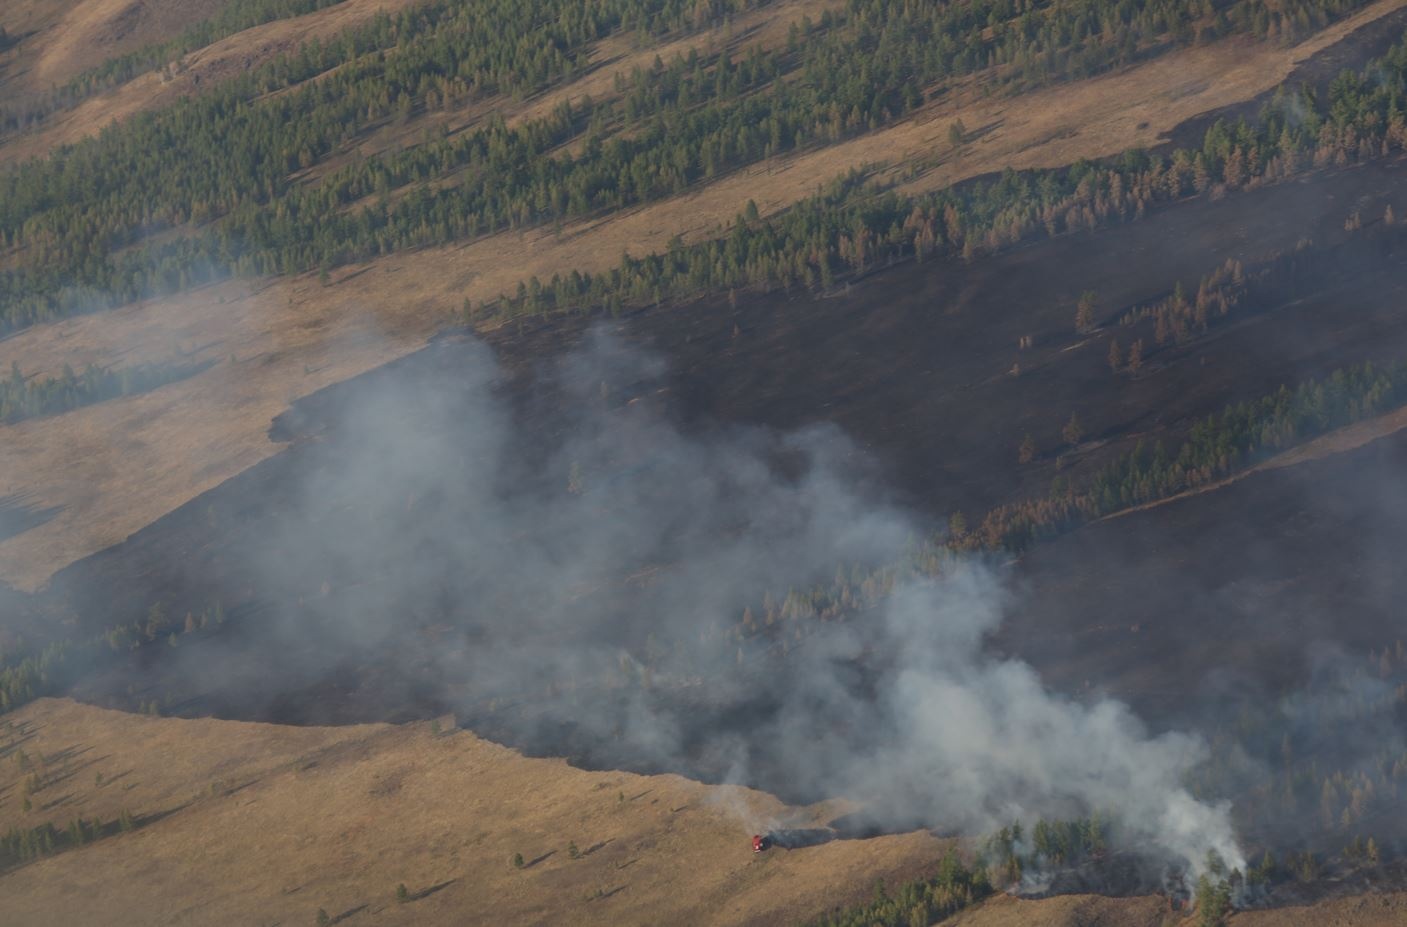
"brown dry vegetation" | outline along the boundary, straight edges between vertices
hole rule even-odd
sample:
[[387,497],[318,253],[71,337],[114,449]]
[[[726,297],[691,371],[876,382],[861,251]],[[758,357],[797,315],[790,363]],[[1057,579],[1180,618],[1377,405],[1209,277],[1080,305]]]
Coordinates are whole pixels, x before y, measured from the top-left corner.
[[[96,133],[109,124],[143,111],[157,108],[260,65],[311,40],[331,36],[367,21],[380,12],[393,12],[414,4],[418,0],[350,0],[308,15],[272,22],[240,32],[185,55],[174,64],[170,80],[158,72],[145,73],[112,90],[97,94],[76,107],[53,114],[38,127],[0,143],[0,165],[42,155],[58,145],[71,143]],[[89,67],[101,60],[84,41],[108,51],[102,31],[94,27],[67,32],[61,29],[53,40],[42,44],[41,60],[81,60]],[[90,1],[68,17],[99,4]]]
[[[139,829],[0,875],[0,923],[313,923],[319,907],[349,923],[788,923],[854,897],[876,878],[911,876],[941,853],[942,843],[923,833],[751,856],[745,826],[725,810],[722,791],[677,777],[585,772],[553,760],[530,759],[461,731],[434,739],[425,725],[295,729],[223,721],[146,718],[45,699],[5,718],[23,731],[25,753],[52,758],[53,781],[21,812],[19,764],[0,756],[0,828],[116,814],[164,815]],[[27,373],[56,374],[63,365],[214,362],[190,380],[50,418],[0,426],[0,493],[63,509],[51,521],[0,544],[0,578],[35,588],[64,565],[117,541],[278,450],[266,429],[290,401],[413,351],[464,298],[489,299],[529,275],[612,266],[623,252],[659,251],[675,233],[694,241],[721,231],[749,199],[774,214],[851,167],[882,162],[913,189],[932,189],[999,168],[1049,166],[1153,143],[1186,118],[1253,97],[1281,81],[1295,65],[1364,23],[1407,5],[1407,0],[1385,0],[1294,49],[1235,41],[1181,51],[1121,73],[1009,99],[989,99],[969,85],[893,128],[733,175],[674,200],[564,229],[500,235],[464,246],[402,254],[338,271],[327,288],[307,276],[251,287],[233,283],[32,329],[0,342],[0,370],[18,361]],[[352,0],[318,14],[250,30],[187,56],[175,81],[147,74],[0,148],[0,160],[37,153],[303,42],[414,0]],[[196,4],[86,0],[63,13],[57,3],[20,0],[0,12],[0,24],[45,30],[25,52],[26,79],[59,80],[99,42],[106,53],[124,49],[111,24],[129,7],[198,9]],[[956,926],[1179,924],[1157,898],[1114,899],[1078,896],[1026,902],[1003,896],[947,922]],[[1397,925],[1407,920],[1407,896],[1385,895],[1323,902],[1310,908],[1238,913],[1232,924]],[[602,43],[595,69],[579,81],[523,104],[519,118],[548,111],[562,99],[609,94],[615,74],[674,51]],[[815,1],[787,0],[734,24],[737,41],[772,43]],[[1348,449],[1407,423],[1402,412],[1306,445],[1265,468]],[[413,120],[366,142],[374,147],[397,145],[430,123]],[[959,117],[979,138],[955,153],[946,142],[948,126]],[[151,17],[151,28],[131,34],[131,48],[186,25]],[[742,799],[763,814],[785,811],[771,796],[747,791]],[[798,824],[825,822],[830,808],[797,809]],[[398,905],[396,884],[424,897]],[[508,864],[516,852],[536,863],[521,871]],[[580,860],[567,858],[573,840],[583,851],[602,845]],[[434,117],[471,120],[469,112]]]
[[[209,720],[164,719],[115,713],[62,700],[43,700],[7,718],[25,732],[20,746],[32,758],[46,757],[53,782],[33,795],[34,811],[20,811],[20,766],[8,755],[0,769],[0,829],[52,821],[63,827],[76,816],[165,815],[134,829],[0,875],[0,919],[8,925],[314,923],[319,907],[352,923],[458,924],[471,923],[792,923],[865,893],[876,878],[910,877],[942,855],[944,843],[924,833],[834,842],[795,851],[750,852],[750,822],[737,810],[809,824],[822,823],[843,809],[833,805],[790,810],[763,792],[701,785],[679,777],[579,771],[558,760],[530,759],[460,731],[433,736],[428,725],[298,728]],[[395,887],[403,882],[413,899],[398,904]],[[510,864],[515,852],[528,864],[521,870]],[[570,859],[572,842],[583,855]]]
[[[436,736],[427,724],[319,728],[137,716],[46,698],[6,717],[0,750],[0,829],[132,814],[138,827],[0,874],[0,916],[7,925],[70,923],[139,924],[314,923],[319,908],[350,923],[601,923],[742,924],[793,923],[864,896],[876,879],[897,880],[921,874],[946,850],[943,842],[925,833],[848,840],[754,857],[747,837],[756,820],[783,819],[796,826],[821,825],[848,809],[837,803],[791,809],[760,791],[702,785],[677,776],[582,771],[559,760],[533,759],[454,729]],[[1031,901],[1002,896],[943,922],[950,927],[1155,927],[1188,923],[1157,897],[1066,896]],[[1232,924],[1368,927],[1403,923],[1407,894],[1386,894],[1324,901],[1307,907],[1237,913]],[[22,812],[21,783],[35,771],[45,782]],[[412,900],[397,903],[396,886],[404,883]],[[21,749],[30,761],[25,770],[15,758]],[[524,869],[510,862],[520,852]]]
[[0,10],[0,27],[25,40],[4,59],[4,78],[10,93],[43,91],[103,62],[146,45],[169,39],[218,10],[226,0],[77,0],[8,0]]
[[920,160],[949,146],[935,141],[956,117],[987,134],[916,180],[932,188],[1004,166],[1050,165],[1117,152],[1131,144],[1152,142],[1187,117],[1253,97],[1278,83],[1298,62],[1364,23],[1402,7],[1407,0],[1385,0],[1293,49],[1234,40],[1177,52],[1127,71],[994,103],[971,90],[923,110],[916,118],[845,143],[733,174],[680,197],[563,229],[500,234],[465,245],[403,253],[339,271],[325,288],[309,277],[274,281],[255,294],[230,283],[112,312],[37,327],[0,342],[0,369],[18,360],[27,372],[56,373],[63,364],[156,362],[176,357],[221,360],[200,375],[147,394],[0,429],[0,495],[22,494],[37,506],[62,508],[53,520],[0,544],[0,579],[34,589],[57,570],[138,530],[186,501],[277,451],[266,435],[269,423],[291,400],[412,351],[466,296],[477,302],[497,296],[532,274],[546,279],[565,269],[599,270],[616,264],[623,250],[635,255],[662,250],[676,233],[692,241],[720,233],[752,198],[763,214],[775,213],[813,192],[818,183],[864,164]]
[[[151,72],[49,117],[40,127],[0,142],[0,165],[43,154],[52,148],[93,135],[111,123],[216,85],[219,81],[262,64],[314,38],[324,38],[356,26],[382,11],[391,12],[413,5],[419,0],[351,0],[318,12],[249,29],[183,56],[174,66],[171,78]],[[443,129],[452,134],[469,129],[490,113],[503,114],[511,125],[546,116],[563,102],[615,97],[615,77],[649,65],[657,55],[666,60],[694,49],[773,47],[784,42],[789,28],[806,14],[815,19],[835,0],[785,0],[739,16],[727,27],[717,27],[683,38],[641,48],[625,37],[610,38],[591,48],[589,70],[581,78],[523,101],[498,98],[420,112],[410,118],[391,120],[358,138],[355,148],[360,155],[369,156],[417,143],[429,131]],[[351,151],[324,160],[303,173],[309,180],[347,163]]]

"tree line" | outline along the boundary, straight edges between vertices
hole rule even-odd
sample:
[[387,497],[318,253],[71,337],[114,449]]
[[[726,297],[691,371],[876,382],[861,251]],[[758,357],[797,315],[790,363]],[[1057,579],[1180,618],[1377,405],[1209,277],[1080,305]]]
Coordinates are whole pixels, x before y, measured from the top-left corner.
[[197,612],[189,611],[182,617],[169,611],[160,603],[153,604],[144,618],[110,628],[102,633],[85,639],[52,641],[39,648],[22,648],[0,655],[0,713],[18,708],[37,698],[61,693],[93,669],[147,646],[160,643],[175,647],[183,636],[217,631],[226,621],[223,607],[217,602]]
[[1338,370],[1327,377],[1281,388],[1258,399],[1236,403],[1191,425],[1187,438],[1171,453],[1162,442],[1141,442],[1100,470],[1079,489],[1061,479],[1046,497],[1001,505],[990,511],[974,529],[952,539],[961,548],[1019,550],[1093,519],[1165,498],[1213,482],[1295,444],[1353,422],[1360,421],[1407,402],[1407,361],[1384,365],[1362,364]]
[[[1168,296],[1129,309],[1116,320],[1119,329],[1129,329],[1141,343],[1151,321],[1153,346],[1140,354],[1145,358],[1164,346],[1187,343],[1207,333],[1212,327],[1231,318],[1234,309],[1238,316],[1294,301],[1309,281],[1323,287],[1326,281],[1351,281],[1368,269],[1397,262],[1407,246],[1407,229],[1397,221],[1389,205],[1380,220],[1365,224],[1359,212],[1352,213],[1347,221],[1348,243],[1332,248],[1318,247],[1306,238],[1292,248],[1272,254],[1249,267],[1232,258],[1199,279],[1195,293],[1178,282]],[[1111,340],[1110,363],[1116,373],[1124,369],[1134,372],[1133,365],[1126,365],[1117,333]]]
[[866,902],[831,912],[810,922],[810,927],[909,927],[913,925],[929,925],[974,904],[991,894],[993,889],[982,866],[969,867],[951,850],[943,857],[934,876],[905,882],[891,889],[877,882],[873,898]]
[[[832,577],[779,593],[766,592],[728,625],[702,627],[697,641],[677,641],[658,647],[607,685],[629,684],[666,657],[684,672],[707,672],[726,648],[735,651],[737,665],[782,659],[828,623],[851,621],[879,604],[908,579],[941,576],[958,560],[978,551],[1019,551],[1098,517],[1161,499],[1234,473],[1294,444],[1407,403],[1407,360],[1384,365],[1364,363],[1229,406],[1194,423],[1174,453],[1161,442],[1143,442],[1112,460],[1080,486],[1058,477],[1047,496],[996,506],[974,524],[956,513],[946,530],[914,541],[898,562],[838,565]],[[1396,691],[1402,704],[1407,705],[1406,683]],[[1334,813],[1342,818],[1342,805],[1334,805]],[[1400,770],[1407,775],[1406,758]]]
[[[110,59],[85,71],[36,100],[0,108],[0,133],[23,130],[59,110],[70,108],[98,93],[125,83],[140,75],[168,66],[189,52],[212,44],[222,38],[266,23],[303,15],[344,2],[344,0],[229,0],[210,17],[192,26],[175,38],[150,44]],[[0,52],[6,48],[5,36],[0,28]]]
[[59,828],[49,821],[27,828],[13,826],[0,835],[0,870],[10,868],[69,849],[77,848],[106,836],[132,830],[138,824],[130,812],[123,810],[115,820],[105,821],[99,817],[88,819],[76,816],[66,828]]
[[108,399],[146,392],[189,375],[191,368],[165,365],[141,365],[129,368],[102,368],[89,364],[80,375],[66,364],[59,377],[25,377],[16,361],[12,366],[9,378],[0,381],[0,421],[11,423],[27,418],[57,414]]
[[1202,145],[1159,156],[1136,150],[1102,163],[1083,161],[1058,170],[1017,172],[920,196],[902,196],[865,182],[859,171],[833,182],[826,191],[762,222],[741,214],[727,237],[686,247],[678,241],[666,253],[626,259],[609,272],[556,274],[550,281],[530,279],[498,300],[494,310],[505,315],[590,307],[618,310],[624,306],[688,299],[710,292],[749,287],[765,290],[804,287],[826,290],[838,279],[903,259],[948,255],[972,257],[1020,242],[1137,218],[1151,207],[1213,190],[1235,190],[1277,181],[1317,168],[1358,162],[1407,148],[1407,120],[1402,99],[1407,83],[1407,43],[1399,43],[1359,73],[1346,72],[1334,81],[1322,101],[1311,90],[1278,91],[1253,122],[1219,120],[1206,131]]
[[[0,325],[10,327],[174,291],[231,274],[262,275],[326,268],[395,250],[460,240],[516,226],[562,221],[668,196],[718,173],[886,124],[924,102],[918,89],[988,67],[996,80],[1059,79],[1075,72],[1042,70],[1013,49],[1072,68],[1092,54],[1106,66],[1196,37],[1199,22],[1253,30],[1276,18],[1260,0],[1240,0],[1217,12],[1194,0],[1098,0],[1049,6],[1008,0],[935,6],[862,0],[797,27],[785,49],[753,51],[735,63],[725,49],[706,60],[685,56],[634,75],[623,98],[580,104],[510,129],[502,120],[389,155],[357,160],[320,178],[297,176],[343,149],[365,126],[493,93],[529,93],[582,70],[591,42],[632,25],[648,33],[713,21],[741,8],[740,0],[686,3],[682,0],[614,0],[588,8],[553,0],[544,11],[496,0],[472,11],[446,1],[378,20],[326,43],[315,43],[208,93],[132,119],[100,135],[0,175],[0,242],[21,252],[21,267],[0,272]],[[862,264],[887,229],[846,225],[823,244],[750,269],[750,281],[823,279],[848,257]],[[553,291],[572,304],[680,294],[700,277],[674,268],[658,285]],[[907,249],[969,241],[968,229],[952,230],[920,210],[923,220],[903,230]],[[1035,200],[1027,194],[986,232],[1025,234]],[[1339,15],[1357,4],[1343,0],[1316,15]],[[172,228],[183,233],[152,244],[150,235]]]
[[[9,327],[176,290],[234,272],[265,273],[304,269],[305,247],[274,250],[252,233],[283,228],[289,217],[312,207],[289,202],[297,171],[321,161],[363,129],[387,117],[404,116],[430,98],[457,100],[536,90],[584,68],[590,42],[629,26],[654,33],[701,18],[728,16],[746,0],[612,0],[587,6],[558,0],[532,6],[501,0],[471,6],[441,0],[391,16],[383,15],[326,42],[314,41],[252,72],[159,111],[139,114],[103,133],[0,174],[0,244],[21,251],[20,267],[0,272],[0,322]],[[138,246],[149,235],[174,228],[188,232],[161,246]],[[193,231],[187,224],[200,227],[236,212],[235,221]],[[526,141],[543,138],[543,126],[526,128]]]

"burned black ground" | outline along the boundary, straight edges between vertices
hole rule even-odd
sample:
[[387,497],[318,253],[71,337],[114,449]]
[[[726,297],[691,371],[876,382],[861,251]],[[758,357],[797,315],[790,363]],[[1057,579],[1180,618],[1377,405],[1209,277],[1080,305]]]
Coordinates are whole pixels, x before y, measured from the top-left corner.
[[[543,372],[600,324],[664,361],[656,375],[607,384],[602,400],[623,421],[647,408],[694,434],[753,425],[779,433],[830,422],[854,439],[871,492],[917,513],[916,522],[939,531],[955,511],[976,519],[993,505],[1044,494],[1055,477],[1078,480],[1115,453],[1149,437],[1175,444],[1191,423],[1226,406],[1354,363],[1407,358],[1407,327],[1401,324],[1407,265],[1344,227],[1351,215],[1372,226],[1390,206],[1407,210],[1407,165],[1390,162],[1312,175],[1303,181],[1178,204],[1127,226],[1046,241],[980,260],[898,264],[823,296],[783,293],[659,308],[611,320],[561,318],[510,324],[487,336],[505,373],[493,387],[515,410],[525,462],[569,426],[558,386]],[[1358,655],[1400,637],[1404,579],[1392,556],[1407,531],[1407,499],[1399,480],[1407,439],[1392,437],[1325,461],[1249,477],[1225,489],[1089,526],[1003,565],[1019,595],[995,647],[1033,663],[1057,689],[1080,699],[1107,693],[1129,701],[1151,725],[1214,728],[1233,705],[1278,699],[1312,681],[1322,654]],[[291,447],[110,549],[63,571],[31,609],[61,615],[86,634],[143,618],[155,606],[178,615],[219,606],[228,621],[180,640],[180,661],[164,647],[145,647],[84,678],[73,691],[82,698],[125,707],[158,702],[168,712],[303,723],[404,720],[451,710],[488,737],[586,764],[657,771],[657,759],[538,715],[530,692],[553,682],[533,679],[511,693],[483,691],[470,680],[446,678],[429,651],[470,646],[486,628],[456,623],[465,606],[429,594],[403,617],[404,635],[363,650],[323,646],[315,632],[290,641],[275,630],[304,620],[308,601],[328,615],[368,594],[378,577],[339,575],[333,562],[279,586],[250,566],[253,550],[267,557],[283,520],[305,517],[299,489],[351,452],[338,424],[392,378],[428,395],[470,398],[462,370],[473,345],[451,335],[407,359],[301,401],[272,428]],[[1251,265],[1306,240],[1337,259],[1292,299],[1246,307],[1199,338],[1153,351],[1138,376],[1114,375],[1107,365],[1107,339],[1132,335],[1115,322],[1125,310],[1189,287],[1229,258]],[[690,720],[683,772],[711,780],[725,776],[706,751],[709,732],[764,730],[774,708],[764,690],[752,699],[718,699],[698,685],[660,694]],[[643,645],[646,595],[617,575],[588,593],[619,602],[621,647]],[[625,452],[619,478],[668,483],[648,454]],[[1075,302],[1086,289],[1095,292],[1100,331],[1074,331]],[[368,500],[343,497],[313,515],[333,529]],[[1079,447],[1063,448],[1059,432],[1074,412],[1085,426]],[[1020,464],[1016,449],[1028,433],[1040,449],[1032,462]],[[188,654],[207,654],[219,664],[192,676]],[[767,781],[765,760],[754,783],[787,794],[788,782]],[[526,465],[522,493],[544,476]],[[668,557],[641,568],[669,569]],[[387,499],[409,491],[386,485]]]

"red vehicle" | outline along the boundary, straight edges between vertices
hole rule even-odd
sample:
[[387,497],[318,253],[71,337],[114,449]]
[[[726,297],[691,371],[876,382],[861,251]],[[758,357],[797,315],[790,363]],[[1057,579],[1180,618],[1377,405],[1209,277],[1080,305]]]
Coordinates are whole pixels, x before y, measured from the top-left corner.
[[753,853],[760,853],[767,849],[769,844],[767,837],[762,835],[754,835],[752,839],[753,849]]

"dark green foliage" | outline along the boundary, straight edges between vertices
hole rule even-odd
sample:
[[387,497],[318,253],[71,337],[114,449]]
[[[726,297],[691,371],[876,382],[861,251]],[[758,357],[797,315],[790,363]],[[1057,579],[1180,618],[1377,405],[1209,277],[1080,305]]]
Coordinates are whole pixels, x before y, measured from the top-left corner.
[[1036,856],[1043,861],[1057,865],[1069,865],[1091,856],[1103,853],[1107,848],[1108,825],[1099,815],[1095,814],[1088,818],[1065,821],[1054,821],[1038,820],[1032,831],[1032,842]]
[[[340,3],[345,0],[230,0],[209,19],[196,24],[174,39],[149,45],[111,59],[96,67],[83,72],[40,102],[14,108],[0,109],[0,131],[11,131],[62,108],[70,107],[95,94],[126,82],[137,76],[170,64],[188,52],[207,46],[224,37],[268,22],[302,15]],[[0,31],[0,52],[6,47],[2,29]]]
[[9,711],[34,699],[58,690],[70,677],[75,646],[68,642],[57,642],[47,646],[39,653],[11,661],[0,669],[0,712]]
[[[0,273],[0,329],[170,292],[228,275],[316,270],[398,249],[447,242],[514,226],[558,221],[670,195],[730,169],[805,145],[827,142],[889,122],[923,102],[918,88],[998,64],[1002,80],[1039,82],[1095,71],[1175,41],[1191,41],[1203,6],[1181,0],[1133,0],[1115,9],[1093,1],[1020,10],[1008,0],[932,5],[862,0],[798,28],[784,49],[660,62],[622,82],[620,100],[561,107],[545,119],[510,128],[497,118],[475,131],[352,163],[308,184],[295,175],[348,145],[358,132],[391,117],[495,93],[523,94],[570,76],[584,66],[590,43],[622,28],[654,33],[713,22],[742,6],[741,0],[719,0],[704,7],[684,0],[612,0],[587,7],[561,0],[532,5],[502,0],[467,6],[441,0],[301,49],[250,74],[0,176],[0,243],[30,247],[25,267]],[[826,286],[843,264],[862,272],[876,258],[921,249],[940,232],[934,220],[903,225],[919,203],[894,199],[880,216],[863,207],[817,241],[777,241],[770,227],[744,231],[738,246],[766,259],[747,265],[704,263],[643,272],[663,279],[641,289],[633,271],[610,287],[526,286],[519,302],[528,308],[679,296],[706,287],[765,281]],[[968,243],[967,231],[1066,226],[1069,218],[1040,214],[1057,196],[1039,176],[999,188],[1002,216],[968,203],[961,229],[940,229],[949,248]],[[1267,152],[1238,153],[1241,135],[1219,127],[1197,168],[1236,175]],[[1278,18],[1258,0],[1238,0],[1203,30],[1269,31]],[[1385,92],[1365,86],[1340,91],[1356,103],[1341,118],[1378,105]],[[1355,0],[1315,8],[1313,25],[1358,5]],[[167,228],[184,232],[153,244],[148,237]]]
[[60,377],[40,380],[24,377],[17,363],[12,366],[10,377],[0,381],[0,420],[11,422],[26,418],[56,414],[107,399],[144,392],[181,378],[189,373],[188,369],[147,365],[120,370],[90,366],[80,375],[67,366]]
[[882,884],[877,885],[874,900],[829,914],[811,922],[811,927],[906,927],[932,924],[986,897],[992,890],[983,867],[967,868],[951,850],[944,858],[934,876],[905,883],[887,891]]
[[1195,892],[1195,903],[1199,927],[1222,927],[1231,911],[1231,886],[1224,874],[1203,874],[1198,880]]
[[[92,139],[60,150],[47,160],[30,162],[0,176],[0,245],[39,245],[25,269],[0,273],[0,314],[9,326],[185,288],[232,272],[279,272],[327,263],[312,253],[346,255],[348,231],[360,230],[359,248],[378,244],[356,217],[337,242],[330,228],[313,242],[284,250],[306,231],[309,211],[336,225],[342,203],[336,190],[310,188],[308,200],[292,204],[292,172],[315,163],[364,127],[435,98],[444,101],[528,91],[570,74],[584,64],[587,44],[626,26],[656,33],[689,22],[696,4],[682,0],[616,0],[585,6],[564,0],[532,5],[506,0],[473,4],[439,0],[302,48],[211,92],[135,118]],[[481,142],[519,171],[549,138],[540,124],[509,133],[501,125],[477,134],[466,151],[480,151]],[[229,224],[112,258],[112,251],[156,232],[224,215]],[[734,0],[717,0],[701,25],[736,9]],[[321,79],[283,94],[273,93],[320,75]],[[502,152],[492,139],[503,137],[510,147]],[[374,176],[361,168],[348,170],[356,177]],[[510,181],[507,167],[492,182]]]
[[1095,516],[1157,499],[1200,485],[1303,440],[1400,405],[1407,397],[1407,363],[1400,362],[1382,368],[1368,363],[1333,372],[1327,379],[1309,381],[1292,389],[1286,385],[1259,400],[1237,403],[1195,425],[1175,456],[1168,455],[1161,445],[1141,445],[1096,475],[1089,490]]
[[99,819],[74,818],[66,828],[60,829],[48,822],[26,829],[12,827],[0,836],[0,869],[6,869],[65,850],[80,847],[87,843],[118,833],[132,830],[134,823],[131,813],[124,809],[118,821],[105,823]]
[[1081,491],[1068,488],[1043,499],[1001,506],[989,513],[966,545],[1018,550],[1043,537],[1054,535],[1083,521],[1167,497],[1212,482],[1311,437],[1372,416],[1407,402],[1407,361],[1382,367],[1368,363],[1340,370],[1321,380],[1312,380],[1293,388],[1286,386],[1258,400],[1238,403],[1193,425],[1187,438],[1173,454],[1160,442],[1151,445],[1142,442],[1098,472]]
[[1027,839],[1020,821],[1001,829],[986,839],[979,860],[986,868],[990,879],[999,886],[1019,883],[1025,870],[1075,866],[1089,859],[1101,857],[1107,849],[1110,825],[1097,813],[1089,817],[1071,820],[1038,820]]
[[407,902],[410,897],[408,889],[404,883],[400,883],[397,887],[396,892],[396,898],[398,902],[403,903]]
[[[866,183],[858,172],[832,183],[829,189],[764,222],[737,221],[729,237],[638,259],[628,258],[608,273],[558,276],[547,282],[530,280],[499,303],[508,314],[595,305],[609,309],[654,301],[658,295],[679,299],[746,286],[768,289],[800,286],[827,289],[843,274],[860,274],[898,259],[996,249],[1012,243],[1136,218],[1152,205],[1197,194],[1215,183],[1238,187],[1253,178],[1272,181],[1320,164],[1343,163],[1407,143],[1403,96],[1407,83],[1407,43],[1402,43],[1364,71],[1384,78],[1376,81],[1346,73],[1334,83],[1328,101],[1281,93],[1268,104],[1256,124],[1216,122],[1207,132],[1202,146],[1159,158],[1133,151],[1108,164],[1081,162],[1060,170],[1003,174],[1001,178],[918,197],[902,197]],[[1173,298],[1186,317],[1204,328],[1208,311],[1225,311],[1228,294],[1200,293],[1198,302]],[[1179,333],[1192,323],[1175,314]]]
[[[213,607],[180,619],[168,612],[158,604],[151,607],[146,620],[111,628],[102,634],[85,640],[53,642],[32,653],[18,653],[0,655],[0,713],[17,708],[37,698],[62,692],[83,673],[101,662],[115,659],[142,646],[170,636],[186,628],[217,628],[224,622],[224,614],[219,602]],[[153,701],[150,707],[151,713],[156,713],[158,705]]]

